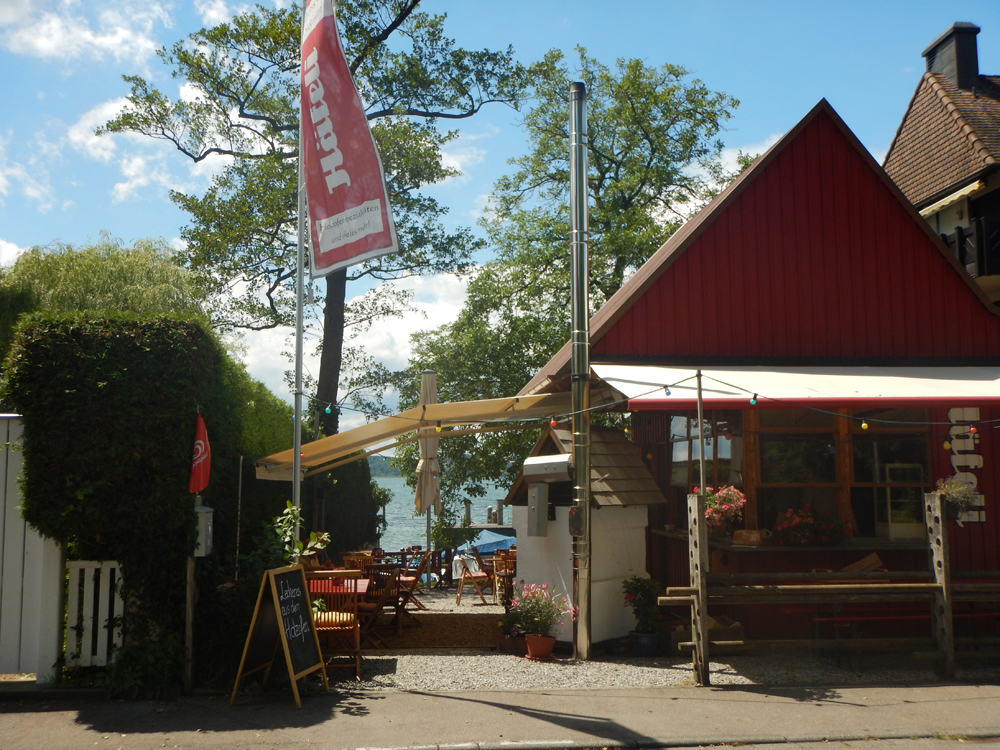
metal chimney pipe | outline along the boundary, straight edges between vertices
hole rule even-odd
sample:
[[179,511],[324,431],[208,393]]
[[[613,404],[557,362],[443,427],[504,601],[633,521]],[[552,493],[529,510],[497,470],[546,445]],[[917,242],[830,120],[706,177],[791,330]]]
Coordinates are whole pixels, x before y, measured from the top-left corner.
[[573,594],[578,613],[574,628],[575,659],[590,659],[591,643],[590,613],[591,575],[590,442],[589,279],[588,245],[589,241],[587,162],[588,141],[586,111],[586,85],[575,81],[570,88],[570,191],[571,247],[572,347],[573,458],[575,470],[574,504],[570,517],[570,533],[574,536],[573,569]]

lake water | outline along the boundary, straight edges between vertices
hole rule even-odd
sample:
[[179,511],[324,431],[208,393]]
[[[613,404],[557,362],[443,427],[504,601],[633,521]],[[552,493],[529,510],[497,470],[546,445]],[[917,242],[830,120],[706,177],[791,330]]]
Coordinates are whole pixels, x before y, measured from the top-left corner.
[[[386,550],[398,550],[409,546],[426,544],[426,516],[414,517],[414,490],[407,486],[403,477],[372,477],[376,483],[392,492],[394,498],[385,508],[387,527],[381,539],[381,547]],[[487,508],[491,506],[495,508],[506,495],[506,490],[498,489],[491,483],[484,498],[472,498],[471,523],[487,523]],[[511,508],[504,508],[505,521],[509,523]]]

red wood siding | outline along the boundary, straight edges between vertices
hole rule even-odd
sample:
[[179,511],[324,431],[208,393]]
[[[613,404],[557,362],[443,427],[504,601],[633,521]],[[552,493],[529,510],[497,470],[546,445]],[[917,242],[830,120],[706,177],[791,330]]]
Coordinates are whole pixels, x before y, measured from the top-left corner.
[[592,348],[592,359],[629,357],[810,358],[865,360],[1000,357],[1000,318],[991,314],[825,112],[820,113],[733,199]]
[[[982,468],[970,470],[978,479],[978,490],[984,497],[986,522],[965,523],[963,529],[953,522],[948,522],[948,533],[951,567],[953,571],[990,570],[1000,570],[1000,519],[998,515],[998,491],[1000,487],[1000,434],[997,430],[1000,422],[1000,411],[996,408],[981,408],[979,412],[978,439],[974,453],[982,458]],[[944,443],[949,440],[948,409],[933,409],[931,413],[933,422],[943,423],[935,426],[934,433],[936,437],[932,445],[933,474],[935,479],[950,476],[955,473],[951,460],[954,450],[944,448]]]

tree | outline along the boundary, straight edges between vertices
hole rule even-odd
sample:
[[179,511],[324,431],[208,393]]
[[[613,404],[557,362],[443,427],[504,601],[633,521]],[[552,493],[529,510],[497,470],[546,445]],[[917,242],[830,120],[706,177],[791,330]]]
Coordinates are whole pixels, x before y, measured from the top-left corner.
[[[512,161],[514,173],[498,181],[484,225],[497,256],[470,280],[466,305],[455,323],[415,336],[412,369],[436,369],[442,400],[469,400],[516,394],[570,336],[569,175],[568,89],[572,80],[583,80],[588,88],[590,263],[591,313],[600,308],[626,280],[727,178],[720,160],[722,145],[717,136],[739,102],[723,93],[712,92],[699,80],[689,80],[685,68],[669,64],[654,69],[637,60],[618,60],[613,70],[577,50],[577,71],[571,72],[561,53],[553,50],[533,70],[535,103],[523,119],[530,146],[527,154]],[[442,497],[453,500],[461,493],[477,495],[484,481],[512,482],[537,433],[512,432],[441,441]],[[407,468],[416,462],[416,449],[408,445],[397,457]],[[415,404],[419,389],[412,383],[404,387],[402,403]]]
[[13,266],[0,272],[0,289],[31,289],[35,295],[35,307],[53,312],[115,312],[128,311],[139,315],[166,314],[204,318],[198,289],[189,272],[179,264],[170,248],[162,241],[140,240],[131,249],[104,233],[96,244],[77,248],[69,244],[57,243],[48,247],[33,247],[19,257]]
[[[296,198],[299,44],[299,11],[257,7],[224,24],[197,32],[159,55],[194,95],[173,101],[137,75],[124,77],[132,86],[126,109],[97,132],[136,132],[171,143],[193,163],[212,157],[226,157],[226,167],[203,196],[172,193],[173,200],[190,214],[192,223],[181,232],[188,248],[181,255],[210,295],[212,320],[221,328],[261,329],[289,323],[292,319],[297,210]],[[358,306],[344,306],[348,281],[386,282],[417,274],[444,272],[466,273],[480,243],[468,230],[446,231],[440,222],[447,209],[418,191],[456,173],[442,164],[441,150],[457,133],[439,130],[438,120],[471,117],[489,102],[516,105],[521,95],[525,72],[512,58],[512,51],[470,51],[458,47],[444,33],[444,17],[416,12],[420,0],[342,0],[337,7],[344,48],[383,159],[402,251],[326,276],[320,370],[315,395],[320,406],[338,403],[345,329],[374,315],[400,315],[406,308],[407,294],[380,289]],[[336,408],[324,426],[329,433],[336,430]]]

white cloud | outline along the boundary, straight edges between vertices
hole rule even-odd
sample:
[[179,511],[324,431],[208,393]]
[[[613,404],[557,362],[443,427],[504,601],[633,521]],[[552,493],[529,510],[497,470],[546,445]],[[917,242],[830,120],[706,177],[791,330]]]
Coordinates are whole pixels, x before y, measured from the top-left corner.
[[163,164],[163,160],[160,156],[131,153],[119,161],[120,170],[125,180],[114,185],[111,192],[114,202],[122,202],[136,198],[140,189],[151,185],[173,190],[186,191],[189,187],[176,178]]
[[197,13],[202,23],[206,26],[215,26],[228,21],[237,11],[231,10],[225,0],[196,0],[194,4]]
[[464,183],[469,181],[469,170],[473,167],[485,162],[487,153],[484,149],[469,145],[459,145],[453,147],[442,149],[442,164],[448,168],[457,170],[462,174],[449,178],[444,182],[456,181]]
[[27,249],[25,248],[19,248],[16,244],[0,239],[0,265],[5,266],[9,266],[14,263],[19,256]]
[[116,148],[115,136],[110,135],[100,136],[95,135],[95,131],[98,127],[102,126],[121,112],[127,103],[126,98],[118,98],[100,104],[86,112],[73,124],[67,128],[66,139],[75,150],[95,160],[107,162],[113,158]]
[[452,275],[436,275],[425,277],[413,277],[395,283],[400,287],[414,291],[413,305],[421,314],[410,313],[404,317],[374,324],[364,335],[362,343],[367,353],[393,370],[405,369],[411,355],[410,335],[419,331],[436,328],[455,320],[462,308],[466,295],[466,281]]
[[33,0],[0,0],[0,26],[16,23],[20,21],[29,14],[32,9]]
[[7,21],[5,31],[0,38],[0,44],[12,52],[28,57],[62,62],[111,59],[120,63],[140,64],[152,57],[159,46],[154,37],[154,28],[158,23],[168,27],[171,22],[166,10],[162,5],[138,0],[122,0],[103,4],[96,14],[85,14],[78,3],[68,0],[58,3],[53,10],[42,10],[37,5],[26,8],[23,0],[15,0],[13,9],[4,11],[1,17]]
[[48,172],[33,159],[27,164],[9,160],[7,153],[9,140],[0,135],[0,205],[4,204],[4,198],[12,193],[17,192],[37,204],[40,210],[47,211],[53,206],[52,188],[48,183]]

